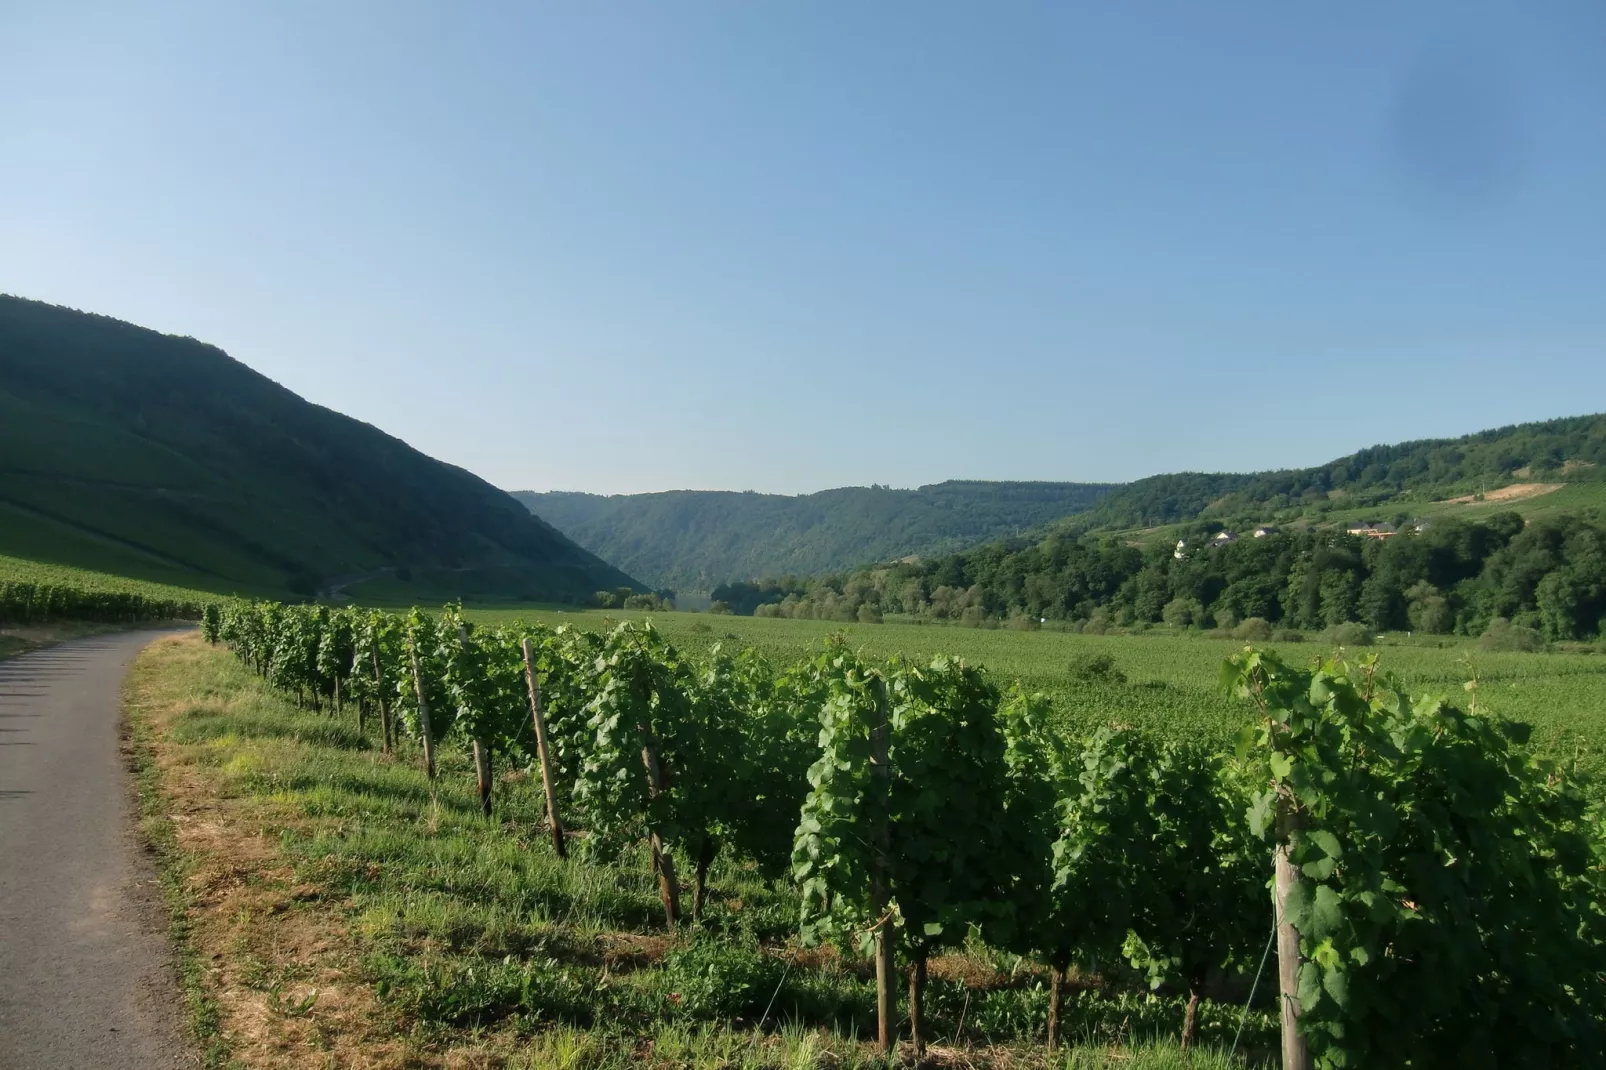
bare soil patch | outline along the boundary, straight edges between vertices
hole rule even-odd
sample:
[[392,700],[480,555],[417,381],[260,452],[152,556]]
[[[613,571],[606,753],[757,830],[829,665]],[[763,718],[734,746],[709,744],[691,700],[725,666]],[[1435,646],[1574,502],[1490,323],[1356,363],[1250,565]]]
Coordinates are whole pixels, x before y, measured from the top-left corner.
[[[1481,499],[1487,502],[1501,502],[1527,500],[1560,490],[1565,484],[1555,483],[1517,483],[1486,492]],[[1478,500],[1478,495],[1465,495],[1445,500],[1452,504],[1469,504]]]

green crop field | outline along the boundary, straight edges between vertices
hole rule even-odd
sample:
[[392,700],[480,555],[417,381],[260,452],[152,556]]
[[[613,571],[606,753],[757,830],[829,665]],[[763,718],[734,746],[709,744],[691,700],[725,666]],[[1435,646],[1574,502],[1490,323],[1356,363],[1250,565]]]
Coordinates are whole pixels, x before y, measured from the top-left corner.
[[[1198,634],[1155,632],[1138,635],[1093,635],[1049,630],[1023,631],[898,623],[872,625],[682,613],[582,612],[482,610],[469,615],[491,624],[520,618],[597,629],[610,619],[650,619],[676,645],[693,652],[720,643],[751,646],[778,663],[793,662],[818,651],[826,637],[840,631],[855,645],[878,657],[954,654],[985,667],[1004,683],[1019,680],[1026,689],[1047,692],[1064,724],[1085,727],[1121,722],[1225,746],[1248,720],[1248,709],[1226,697],[1216,683],[1223,659],[1244,647],[1243,642]],[[1590,653],[1510,653],[1482,651],[1476,642],[1443,638],[1417,640],[1388,637],[1354,656],[1375,651],[1383,669],[1395,672],[1409,689],[1439,691],[1455,702],[1466,702],[1465,682],[1477,677],[1479,705],[1495,714],[1535,725],[1534,746],[1555,757],[1578,757],[1584,770],[1606,775],[1600,743],[1606,736],[1606,656]],[[1331,648],[1315,640],[1296,644],[1270,644],[1295,661],[1329,652]],[[1114,673],[1087,672],[1087,663],[1102,654],[1113,659]]]
[[[817,653],[826,637],[839,632],[873,656],[925,658],[946,652],[984,666],[1000,681],[1047,693],[1064,724],[1085,727],[1121,722],[1226,745],[1246,721],[1247,711],[1221,693],[1216,681],[1223,658],[1244,646],[1236,640],[1158,629],[1138,635],[1093,635],[1051,630],[1023,631],[892,622],[876,625],[670,612],[578,611],[545,607],[473,609],[469,616],[490,624],[522,619],[600,629],[617,619],[651,619],[672,643],[694,653],[718,644],[750,646],[777,663],[791,663]],[[1444,638],[1423,640],[1391,635],[1370,649],[1411,689],[1427,688],[1465,702],[1464,683],[1476,676],[1480,703],[1492,713],[1534,724],[1536,747],[1556,757],[1578,757],[1584,770],[1606,775],[1599,741],[1606,738],[1606,655],[1587,653],[1507,653],[1482,651],[1476,642]],[[179,600],[197,597],[193,590],[0,555],[0,582],[45,583]],[[1329,652],[1323,643],[1311,641],[1298,644],[1274,644],[1295,660]],[[1113,660],[1114,673],[1090,673],[1079,667],[1102,654]]]

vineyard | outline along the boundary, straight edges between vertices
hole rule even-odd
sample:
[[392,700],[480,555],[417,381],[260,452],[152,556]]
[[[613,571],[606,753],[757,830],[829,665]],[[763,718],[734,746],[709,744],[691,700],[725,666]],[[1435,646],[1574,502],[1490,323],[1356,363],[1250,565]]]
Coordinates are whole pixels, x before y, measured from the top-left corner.
[[0,557],[0,627],[70,621],[121,623],[168,620],[198,620],[213,597],[190,590],[132,580],[70,568],[45,565],[9,557]]
[[[1220,663],[1243,648],[1243,641],[1155,632],[1138,635],[1090,635],[1048,630],[1028,631],[906,624],[846,625],[829,622],[669,613],[651,615],[655,624],[679,650],[700,654],[717,644],[751,647],[779,665],[802,660],[834,634],[846,634],[852,646],[882,658],[902,654],[927,660],[947,652],[987,666],[995,675],[1051,697],[1056,723],[1073,734],[1086,735],[1108,722],[1116,710],[1124,722],[1168,738],[1198,740],[1222,750],[1232,750],[1252,711],[1217,686]],[[1606,762],[1598,743],[1606,737],[1606,656],[1584,653],[1529,653],[1484,650],[1476,641],[1439,638],[1411,640],[1392,634],[1373,647],[1410,691],[1455,693],[1474,676],[1488,709],[1534,726],[1533,748],[1541,754],[1578,764],[1598,783],[1606,783]],[[469,617],[491,628],[526,617],[550,626],[596,627],[597,613],[518,613],[502,610],[469,610]],[[1332,649],[1315,641],[1274,644],[1291,660],[1304,661]],[[645,614],[614,613],[622,619],[647,619]]]
[[[477,626],[454,608],[437,615],[242,603],[207,609],[202,630],[302,711],[215,731],[320,740],[343,755],[322,779],[265,772],[239,754],[247,789],[302,792],[304,807],[338,822],[291,847],[343,883],[370,937],[365,971],[390,1007],[432,1027],[646,1025],[667,1019],[817,1028],[894,1043],[1025,1043],[1173,1034],[1183,1043],[1264,1053],[1277,1043],[1278,991],[1286,1062],[1319,1066],[1552,1065],[1600,1057],[1606,993],[1600,823],[1568,769],[1528,754],[1524,727],[1482,715],[1476,688],[1464,709],[1405,694],[1370,661],[1296,669],[1267,653],[1239,652],[1220,672],[1247,725],[1231,752],[1130,725],[1113,705],[1099,727],[1067,730],[1052,701],[955,658],[879,658],[834,641],[808,661],[777,661],[715,643],[688,654],[646,623],[624,622],[605,634],[544,625]],[[401,830],[439,821],[445,799],[463,839],[403,850]],[[621,957],[594,950],[627,934],[635,950]]]

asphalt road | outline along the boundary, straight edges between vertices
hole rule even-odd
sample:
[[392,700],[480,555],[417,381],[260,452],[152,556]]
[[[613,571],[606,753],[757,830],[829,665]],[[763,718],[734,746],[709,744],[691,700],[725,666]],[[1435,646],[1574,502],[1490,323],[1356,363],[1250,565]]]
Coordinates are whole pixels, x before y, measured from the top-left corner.
[[170,961],[161,897],[152,866],[135,835],[136,796],[119,748],[120,687],[130,661],[156,633],[139,631],[78,640],[0,661],[0,1070],[48,1070],[86,1068],[157,1070],[195,1065],[182,1040],[179,996]]

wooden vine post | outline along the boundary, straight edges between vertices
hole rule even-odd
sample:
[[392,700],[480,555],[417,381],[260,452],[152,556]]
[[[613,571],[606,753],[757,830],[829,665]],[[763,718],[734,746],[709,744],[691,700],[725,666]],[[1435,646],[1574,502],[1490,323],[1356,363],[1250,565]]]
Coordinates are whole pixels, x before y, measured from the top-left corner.
[[471,744],[482,813],[487,818],[492,816],[493,811],[492,788],[493,784],[491,759],[489,749],[482,739],[474,739]]
[[911,1037],[917,1060],[923,1060],[926,1053],[926,1038],[923,1014],[923,1002],[927,976],[927,960],[923,954],[909,968],[909,1006]]
[[692,916],[694,922],[701,922],[702,911],[706,895],[708,873],[716,856],[717,847],[712,837],[704,836],[695,864]]
[[[472,741],[472,751],[482,812],[485,817],[490,818],[493,812],[493,775],[490,749],[483,739],[477,736]],[[466,649],[470,643],[466,625],[459,624],[459,645]]]
[[382,730],[382,753],[388,757],[392,752],[392,720],[389,707],[384,694],[384,681],[379,659],[377,641],[371,651],[373,669]]
[[1301,959],[1299,933],[1287,917],[1287,901],[1301,878],[1290,857],[1293,834],[1304,825],[1303,815],[1298,812],[1294,801],[1283,788],[1278,801],[1274,884],[1277,915],[1277,936],[1283,1070],[1312,1070],[1308,1041],[1299,1031],[1300,1004],[1298,994]]
[[[669,930],[673,934],[680,916],[679,889],[673,858],[665,849],[659,831],[654,827],[650,832],[649,839],[654,870],[659,876],[660,896],[664,906]],[[662,771],[658,756],[650,740],[644,743],[641,756],[647,772],[650,798],[656,798],[663,789]]]
[[534,667],[530,643],[527,637],[522,640],[522,652],[532,718],[535,734],[548,820],[555,850],[560,859],[567,859],[565,832],[558,816],[545,723],[541,708],[539,687]]
[[1184,1021],[1179,1050],[1185,1053],[1189,1051],[1193,1043],[1197,1027],[1197,1013],[1201,1000],[1201,994],[1202,984],[1195,980],[1190,980],[1188,1001],[1185,1008]]
[[420,732],[422,738],[425,770],[428,778],[433,781],[436,775],[434,744],[430,725],[428,705],[422,680],[420,664],[415,638],[409,630],[408,643],[412,672],[417,700]]
[[1051,967],[1050,994],[1047,1023],[1048,1050],[1052,1052],[1057,1050],[1059,1045],[1060,1021],[1063,1004],[1063,988],[1066,968],[1056,961]]
[[875,699],[875,713],[870,735],[872,776],[875,787],[872,801],[872,859],[870,868],[872,913],[877,919],[874,951],[877,993],[878,1049],[885,1054],[892,1050],[894,1014],[893,979],[894,974],[889,889],[887,870],[891,849],[889,813],[891,780],[889,763],[890,733],[887,698],[883,682],[878,678],[871,682]]

